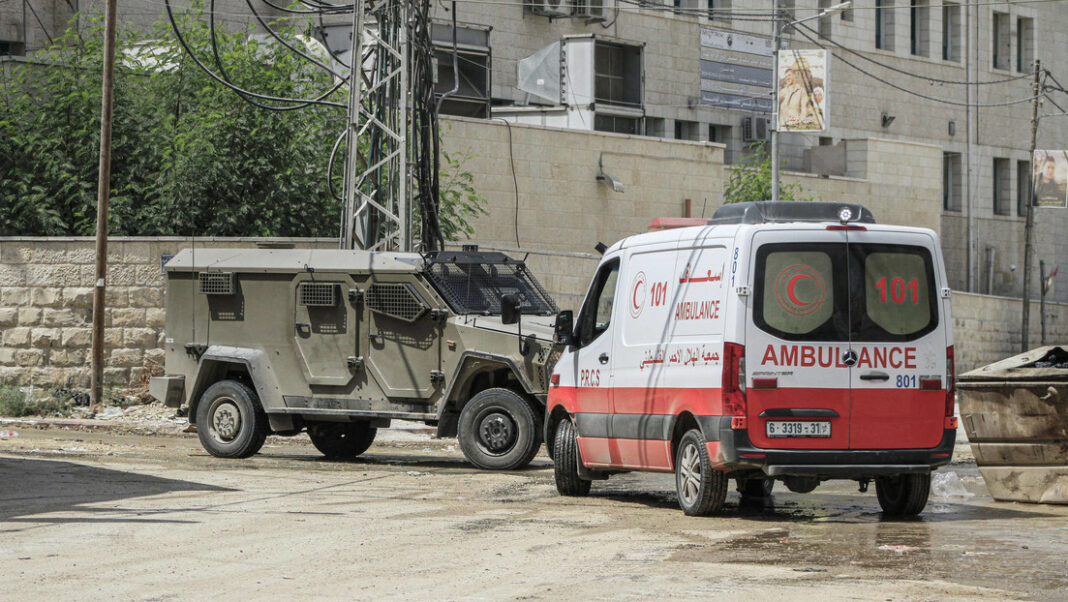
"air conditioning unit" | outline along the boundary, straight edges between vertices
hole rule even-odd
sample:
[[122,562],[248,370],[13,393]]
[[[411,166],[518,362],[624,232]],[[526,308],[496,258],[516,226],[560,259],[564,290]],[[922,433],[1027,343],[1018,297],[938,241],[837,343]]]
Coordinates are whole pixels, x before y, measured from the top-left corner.
[[742,135],[743,141],[748,142],[767,140],[769,136],[768,119],[760,117],[747,117],[742,119]]
[[607,3],[611,0],[572,0],[572,16],[589,22],[600,21],[606,21],[608,9]]
[[532,14],[551,17],[571,17],[571,8],[567,0],[527,0],[527,5]]

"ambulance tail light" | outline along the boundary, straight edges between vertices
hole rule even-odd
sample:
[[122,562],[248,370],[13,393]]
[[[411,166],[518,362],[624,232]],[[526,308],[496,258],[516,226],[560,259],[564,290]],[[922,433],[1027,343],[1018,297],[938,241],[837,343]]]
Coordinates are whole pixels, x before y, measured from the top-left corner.
[[747,404],[745,388],[746,377],[745,372],[745,349],[743,345],[732,343],[725,343],[724,347],[722,375],[722,403],[724,415],[731,416],[745,416],[747,411]]
[[947,417],[954,415],[955,393],[955,372],[954,349],[952,345],[947,347],[946,354],[946,390],[945,413]]

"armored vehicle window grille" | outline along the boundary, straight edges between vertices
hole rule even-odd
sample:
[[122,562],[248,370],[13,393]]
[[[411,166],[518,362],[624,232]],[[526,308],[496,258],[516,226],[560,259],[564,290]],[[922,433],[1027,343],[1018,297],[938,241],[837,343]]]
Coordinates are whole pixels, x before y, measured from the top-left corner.
[[337,291],[338,287],[336,283],[304,282],[299,285],[299,303],[304,306],[331,307],[335,306],[337,302]]
[[198,276],[200,293],[210,295],[229,295],[234,294],[234,282],[233,273],[222,273],[200,272]]
[[402,283],[376,283],[369,287],[367,294],[367,304],[371,310],[382,314],[410,322],[415,321],[428,307],[409,285]]
[[457,313],[464,314],[472,313],[490,315],[501,313],[500,302],[501,297],[508,294],[516,294],[520,300],[520,310],[523,314],[550,315],[558,311],[554,301],[522,263],[452,263],[443,261],[431,263],[427,266],[427,273],[439,292]]

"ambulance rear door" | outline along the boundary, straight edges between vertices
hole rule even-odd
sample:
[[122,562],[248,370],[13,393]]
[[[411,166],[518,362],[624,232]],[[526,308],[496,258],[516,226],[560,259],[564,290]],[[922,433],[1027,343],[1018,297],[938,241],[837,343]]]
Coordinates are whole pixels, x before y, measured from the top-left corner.
[[848,348],[850,310],[848,272],[847,232],[835,229],[774,227],[757,231],[753,236],[750,269],[752,287],[745,327],[745,364],[748,432],[751,441],[756,447],[786,449],[848,449],[850,441],[851,407],[850,390],[851,372]]
[[848,231],[851,283],[849,296],[853,321],[851,332],[852,348],[856,355],[856,363],[851,370],[852,418],[849,447],[855,449],[902,449],[935,447],[943,437],[946,403],[947,327],[939,310],[943,307],[940,297],[942,271],[939,267],[936,242],[933,236],[923,232],[871,230]]

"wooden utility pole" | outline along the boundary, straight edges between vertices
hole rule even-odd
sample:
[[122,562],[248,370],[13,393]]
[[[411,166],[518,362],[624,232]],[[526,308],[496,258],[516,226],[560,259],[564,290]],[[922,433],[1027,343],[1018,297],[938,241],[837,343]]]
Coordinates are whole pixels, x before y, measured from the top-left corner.
[[103,400],[104,326],[105,293],[107,269],[108,206],[109,202],[112,136],[114,74],[117,0],[107,0],[105,16],[105,39],[103,63],[101,115],[101,125],[99,159],[95,271],[96,278],[94,290],[92,346],[91,403],[94,409],[98,408]]
[[1031,187],[1026,211],[1024,257],[1024,264],[1022,301],[1023,305],[1022,310],[1021,352],[1026,352],[1029,348],[1030,285],[1033,268],[1033,241],[1035,190],[1035,184],[1034,155],[1037,143],[1038,113],[1040,86],[1040,61],[1036,59],[1034,63],[1032,112],[1030,141]]

